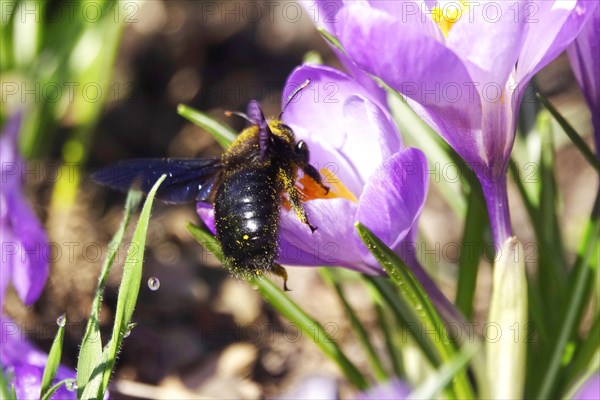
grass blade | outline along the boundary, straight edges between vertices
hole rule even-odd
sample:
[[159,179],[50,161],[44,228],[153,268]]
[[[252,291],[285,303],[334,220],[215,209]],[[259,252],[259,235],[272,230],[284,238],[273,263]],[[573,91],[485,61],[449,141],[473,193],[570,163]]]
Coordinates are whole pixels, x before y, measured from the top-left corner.
[[[284,317],[301,329],[303,333],[309,335],[322,352],[335,362],[348,380],[359,389],[363,390],[367,388],[368,384],[365,378],[344,353],[323,327],[303,310],[272,282],[263,276],[258,276],[255,278],[251,279],[251,283],[257,287],[260,294]],[[222,261],[222,254],[219,243],[211,234],[190,223],[187,227],[189,231],[196,240],[210,251],[218,258]]]
[[553,344],[550,348],[551,350],[550,360],[546,369],[542,383],[537,393],[537,398],[550,398],[558,382],[557,378],[560,370],[562,358],[568,341],[571,336],[578,325],[578,320],[577,316],[582,315],[581,310],[585,305],[585,289],[590,278],[593,272],[589,264],[589,260],[592,256],[592,251],[596,248],[598,240],[600,236],[600,227],[599,223],[600,215],[600,195],[596,197],[594,208],[591,216],[586,226],[578,253],[577,259],[573,271],[573,277],[572,288],[567,297],[567,305],[560,319],[562,323],[559,328]]
[[350,321],[352,327],[357,338],[367,355],[367,358],[372,368],[377,381],[382,382],[388,381],[389,377],[369,338],[369,335],[352,307],[346,298],[342,287],[335,279],[331,270],[327,268],[321,268],[320,271],[322,277],[335,291],[343,307],[346,314]]
[[318,322],[311,317],[286,295],[279,287],[263,276],[259,276],[251,280],[256,286],[261,294],[280,314],[300,328],[304,333],[311,336],[314,342],[325,355],[335,362],[350,382],[359,389],[363,390],[367,388],[368,384],[365,378],[343,352],[336,342]]
[[6,373],[3,368],[0,368],[0,398],[8,400],[17,400],[15,389],[15,385],[11,383],[6,375]]
[[536,94],[538,99],[552,115],[563,129],[565,133],[582,154],[588,163],[598,172],[600,172],[600,161],[593,153],[586,143],[582,138],[568,122],[548,100],[541,93],[537,92]]
[[326,29],[318,27],[320,28],[317,28],[318,31],[326,41],[343,53],[345,54],[345,51],[342,46],[341,43],[337,37],[326,30]]
[[102,351],[101,338],[99,326],[99,316],[103,293],[107,282],[108,276],[124,237],[127,228],[133,214],[141,201],[142,197],[141,193],[137,191],[129,191],[125,205],[124,217],[119,228],[112,239],[108,247],[108,254],[101,271],[95,296],[93,300],[91,312],[80,348],[77,366],[77,383],[78,397],[81,397],[84,389],[91,378],[92,372],[97,368],[102,355]]
[[[424,340],[432,342],[432,346],[436,351],[441,362],[450,362],[455,352],[452,342],[448,339],[441,319],[423,288],[411,271],[396,254],[392,251],[361,223],[357,222],[355,226],[360,237],[399,289],[406,302],[410,305],[415,319],[419,322],[419,326],[424,330],[425,334],[422,334]],[[453,387],[456,396],[462,399],[474,397],[470,383],[465,373],[460,373],[454,382]],[[438,340],[429,336],[428,332],[433,332]]]
[[112,336],[103,352],[102,363],[97,366],[97,370],[92,373],[92,378],[83,392],[82,398],[102,398],[106,390],[115,363],[116,357],[124,336],[128,329],[139,292],[142,274],[142,268],[148,225],[152,206],[157,189],[167,176],[163,175],[157,181],[149,192],[143,207],[128,250],[124,265],[123,274],[119,289]]
[[487,224],[487,217],[486,208],[482,199],[481,191],[476,189],[475,183],[472,183],[468,199],[465,223],[462,240],[462,245],[458,263],[458,270],[459,274],[457,287],[456,300],[455,304],[468,321],[471,319],[473,308],[473,300],[475,292],[479,264],[484,248],[484,235]]
[[594,357],[600,350],[600,315],[596,315],[594,322],[587,336],[581,345],[577,349],[568,367],[567,374],[565,382],[569,385],[588,368],[590,363]]
[[191,122],[209,132],[222,147],[222,148],[227,149],[232,142],[236,139],[237,133],[230,128],[217,121],[207,114],[185,105],[179,104],[177,108],[178,114],[189,120]]
[[393,372],[395,377],[404,377],[405,375],[404,364],[399,344],[396,346],[394,332],[390,326],[390,319],[392,318],[391,311],[384,306],[385,302],[382,295],[375,286],[375,285],[363,276],[363,281],[369,293],[376,311],[379,326],[383,334],[386,346],[387,352],[389,355]]
[[41,396],[41,400],[48,400],[52,398],[52,396],[61,386],[69,384],[74,384],[76,380],[70,379],[65,379],[57,383],[50,388],[48,390],[42,398]]
[[470,361],[480,349],[480,345],[466,344],[457,354],[452,360],[446,363],[435,373],[430,375],[420,386],[410,393],[407,400],[418,399],[437,399],[440,392],[455,378],[458,373],[462,372]]
[[374,291],[378,292],[381,297],[395,316],[399,323],[403,325],[410,333],[415,341],[419,346],[421,350],[432,365],[437,367],[441,365],[441,360],[431,340],[426,340],[422,330],[422,326],[412,310],[410,305],[403,297],[399,296],[395,287],[390,283],[388,279],[381,277],[375,277],[367,276],[365,278]]
[[42,378],[40,398],[44,398],[49,390],[56,375],[59,366],[62,353],[62,349],[64,336],[64,331],[66,323],[66,318],[64,314],[59,317],[60,322],[58,330],[50,350]]

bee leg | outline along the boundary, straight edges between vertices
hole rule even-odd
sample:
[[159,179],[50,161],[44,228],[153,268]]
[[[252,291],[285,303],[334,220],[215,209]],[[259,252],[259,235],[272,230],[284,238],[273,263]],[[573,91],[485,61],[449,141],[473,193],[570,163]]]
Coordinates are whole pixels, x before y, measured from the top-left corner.
[[317,227],[313,226],[309,221],[305,210],[300,199],[300,192],[296,187],[292,186],[292,187],[288,189],[288,193],[296,214],[299,220],[305,224],[310,228],[313,234],[317,229]]
[[288,276],[287,272],[284,267],[277,263],[273,263],[272,269],[273,268],[272,272],[276,275],[282,278],[284,282],[283,285],[284,291],[290,291],[290,290],[287,286]]
[[311,178],[322,187],[325,191],[325,195],[327,195],[328,194],[330,190],[329,186],[324,185],[320,174],[317,170],[316,168],[309,164],[307,164],[302,168],[303,172]]

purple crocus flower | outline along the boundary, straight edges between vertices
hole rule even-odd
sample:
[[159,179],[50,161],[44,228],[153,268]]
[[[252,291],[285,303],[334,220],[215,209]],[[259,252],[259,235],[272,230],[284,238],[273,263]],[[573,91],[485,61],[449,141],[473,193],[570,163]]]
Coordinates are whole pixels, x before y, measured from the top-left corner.
[[[17,138],[22,118],[18,113],[8,121],[0,140],[1,187],[0,196],[0,240],[2,260],[0,266],[0,308],[1,310],[8,283],[12,283],[24,304],[30,305],[39,297],[47,279],[49,268],[46,234],[22,192],[23,184],[21,179],[24,162],[18,154],[17,145]],[[0,360],[3,372],[14,385],[18,399],[39,399],[42,378],[48,355],[37,349],[29,343],[17,324],[4,315],[0,315],[0,322],[2,329],[0,348]],[[60,380],[75,377],[75,372],[65,367],[60,366],[56,378]],[[55,398],[68,399],[76,399],[76,393],[62,388],[56,393]]]
[[408,398],[411,391],[409,386],[401,380],[395,378],[385,383],[377,386],[376,386],[356,396],[356,400],[402,400]]
[[574,400],[589,400],[596,399],[600,398],[600,373],[596,372],[585,381],[585,382],[573,397]]
[[[37,348],[29,342],[17,323],[2,315],[2,331],[0,351],[0,359],[2,360],[3,372],[8,378],[14,386],[16,394],[18,399],[38,399],[40,395],[41,385],[44,369],[47,363],[48,355]],[[55,378],[55,383],[67,379],[75,379],[75,371],[61,365],[58,369]],[[54,393],[53,398],[58,399],[76,399],[76,391],[69,391],[63,385]]]
[[[410,267],[446,320],[455,321],[460,319],[456,310],[440,291],[418,262],[414,249],[414,242],[418,219],[424,204],[428,187],[427,161],[420,150],[403,146],[398,130],[386,106],[378,96],[372,97],[367,89],[355,79],[330,67],[310,65],[303,65],[291,73],[285,87],[294,89],[307,80],[311,83],[287,107],[282,119],[294,130],[297,139],[305,141],[310,149],[310,164],[321,170],[326,185],[332,187],[328,196],[322,196],[322,191],[317,188],[314,198],[309,197],[304,203],[309,219],[318,229],[313,233],[300,221],[292,210],[283,210],[280,220],[279,246],[280,250],[279,263],[290,265],[317,266],[341,266],[369,274],[384,274],[383,270],[357,235],[354,225],[359,220],[400,256]],[[197,212],[214,234],[214,213],[211,205],[198,203]],[[309,183],[300,178],[302,184]]]
[[[372,98],[362,85],[349,76],[329,67],[305,65],[295,70],[288,79],[287,87],[296,87],[309,78],[311,84],[287,107],[283,119],[294,131],[298,140],[304,140],[310,150],[310,163],[320,170],[331,190],[329,195],[304,201],[310,222],[319,228],[313,233],[296,216],[293,210],[283,210],[280,221],[280,262],[289,265],[320,266],[342,266],[370,274],[382,274],[381,268],[356,233],[354,223],[360,220],[391,248],[399,249],[404,241],[410,241],[426,197],[428,181],[425,157],[421,151],[413,148],[403,148],[399,133],[388,112],[377,100]],[[212,206],[199,203],[198,212],[208,227],[214,230]]]
[[17,138],[21,122],[21,114],[13,116],[7,123],[0,140],[1,187],[0,192],[0,240],[2,257],[0,267],[0,308],[3,303],[5,291],[10,281],[25,305],[30,305],[39,297],[47,279],[49,268],[47,238],[43,228],[33,211],[28,204],[23,192],[22,172],[25,164],[18,153],[17,144]]
[[593,15],[586,23],[574,42],[567,49],[568,53],[574,73],[579,84],[582,89],[585,98],[592,113],[592,120],[597,156],[600,157],[600,112],[597,111],[600,109],[600,5],[593,11]]
[[[350,59],[366,71],[382,79],[385,83],[406,96],[413,109],[443,137],[470,165],[482,184],[496,244],[502,244],[512,233],[506,190],[506,169],[514,141],[518,110],[527,84],[533,75],[558,55],[575,37],[598,2],[585,0],[559,1],[485,1],[477,2],[413,1],[409,0],[387,1],[373,1],[336,2],[340,9],[327,25],[340,41]],[[319,0],[323,8],[331,1]]]

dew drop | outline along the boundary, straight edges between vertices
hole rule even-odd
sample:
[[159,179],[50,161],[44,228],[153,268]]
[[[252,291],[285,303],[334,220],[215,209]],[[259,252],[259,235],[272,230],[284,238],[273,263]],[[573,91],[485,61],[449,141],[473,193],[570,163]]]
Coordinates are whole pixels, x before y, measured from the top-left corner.
[[60,327],[64,327],[66,323],[66,318],[64,314],[62,315],[60,315],[56,320],[57,325]]
[[70,380],[66,382],[65,381],[65,386],[68,391],[72,392],[77,390],[78,388],[75,380]]
[[148,288],[153,291],[157,291],[160,287],[160,280],[156,277],[150,277],[148,280]]
[[135,326],[138,324],[136,323],[129,323],[126,330],[123,335],[123,338],[128,338],[126,337],[130,336],[131,332]]

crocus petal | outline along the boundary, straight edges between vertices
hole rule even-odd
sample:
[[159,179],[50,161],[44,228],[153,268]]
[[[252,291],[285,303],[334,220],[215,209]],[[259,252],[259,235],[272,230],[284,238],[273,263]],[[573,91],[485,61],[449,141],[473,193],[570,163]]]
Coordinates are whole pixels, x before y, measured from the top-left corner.
[[310,16],[314,24],[318,27],[326,30],[329,32],[335,32],[335,25],[337,21],[336,14],[344,7],[344,0],[317,0],[313,2],[299,2],[305,9],[308,16]]
[[319,227],[313,234],[306,225],[299,221],[293,210],[282,212],[280,223],[280,262],[286,264],[313,266],[342,266],[372,274],[382,272],[375,262],[371,266],[365,265],[360,249],[362,245],[354,227],[354,218],[357,208],[356,203],[343,199],[318,199],[303,203],[312,225]]
[[[380,166],[367,183],[359,201],[356,219],[362,223],[387,245],[392,248],[396,247],[407,235],[418,219],[424,204],[428,187],[427,162],[425,156],[420,150],[413,148],[408,148],[396,154]],[[361,246],[363,255],[367,260],[370,254],[365,246]]]
[[10,224],[14,232],[15,244],[17,248],[17,253],[13,258],[12,283],[21,299],[25,305],[30,305],[40,296],[48,276],[49,270],[49,250],[47,237],[44,230],[33,211],[28,205],[26,200],[19,191],[14,191],[8,194],[8,203]]
[[347,135],[346,143],[339,149],[346,157],[352,161],[364,182],[371,176],[377,167],[385,160],[389,158],[401,148],[400,136],[395,125],[382,110],[369,100],[361,96],[352,96],[346,100],[343,108],[345,131]]
[[[289,104],[283,117],[284,121],[292,127],[298,139],[302,139],[309,143],[310,162],[318,168],[327,167],[333,171],[349,190],[358,197],[366,180],[364,172],[354,166],[356,160],[362,160],[369,157],[363,146],[370,148],[380,143],[384,148],[375,152],[381,154],[388,154],[398,151],[401,146],[400,135],[385,104],[379,103],[377,99],[373,99],[368,91],[349,76],[329,67],[305,65],[294,70],[288,79],[286,87],[294,87],[308,79],[311,83],[295,101]],[[375,125],[369,125],[365,121],[358,126],[346,123],[348,116],[347,108],[356,109],[361,108],[361,113],[369,118]],[[357,142],[361,142],[361,146],[353,146]],[[357,100],[355,96],[360,96],[361,100]],[[354,99],[348,104],[350,98]]]
[[2,236],[1,243],[3,252],[1,284],[2,296],[10,278],[22,301],[27,305],[33,303],[39,296],[45,284],[48,275],[49,265],[49,255],[47,238],[42,226],[34,212],[29,206],[23,192],[23,181],[18,171],[24,167],[24,163],[18,153],[17,144],[17,138],[22,120],[22,114],[18,113],[11,117],[5,126],[4,133],[0,139],[2,163],[2,183],[0,197],[0,219]]
[[214,209],[212,204],[204,203],[197,203],[196,208],[198,214],[205,225],[212,234],[216,235],[215,219],[214,214]]
[[521,52],[516,70],[516,81],[520,83],[519,87],[524,91],[526,84],[531,78],[535,74],[561,53],[576,37],[588,18],[592,16],[594,9],[598,6],[598,2],[586,0],[555,0],[553,1],[540,1],[533,3],[535,7],[530,9],[535,12],[529,16],[528,31]]
[[[497,85],[500,90],[504,90],[504,85],[513,69],[520,52],[521,39],[525,30],[525,25],[522,18],[515,19],[515,8],[524,9],[523,4],[530,4],[524,1],[516,2],[490,0],[472,4],[474,11],[462,16],[451,29],[448,36],[447,46],[455,52],[457,56],[464,60],[473,81],[477,83],[483,101],[487,100],[481,91],[491,84]],[[494,11],[488,13],[482,10],[488,10],[489,6],[493,6]],[[493,13],[499,17],[490,18],[489,13]]]
[[[432,8],[423,1],[416,1],[406,0],[400,1],[378,0],[369,0],[369,5],[374,8],[384,11],[393,16],[404,24],[406,28],[421,35],[429,37],[443,44],[445,40],[442,32],[432,18],[427,14]],[[349,4],[356,4],[353,0],[346,2]]]
[[593,12],[593,16],[588,20],[575,41],[567,50],[574,73],[579,84],[584,90],[584,95],[592,110],[596,110],[600,103],[600,5]]
[[287,124],[300,126],[312,133],[319,132],[321,140],[326,142],[335,148],[340,148],[346,140],[346,133],[342,130],[343,105],[348,98],[354,95],[359,95],[373,102],[383,110],[387,110],[387,105],[373,98],[368,90],[350,76],[330,67],[306,64],[295,69],[289,76],[285,86],[283,102],[285,102],[286,95],[305,81],[310,79],[310,85],[299,94],[296,100],[290,103],[284,114],[284,120]]
[[397,379],[392,379],[392,380],[369,389],[369,390],[356,396],[356,400],[401,400],[405,399],[409,396],[411,389],[407,384]]
[[592,112],[592,120],[594,131],[594,137],[596,142],[597,156],[600,157],[600,113],[597,111],[600,105],[600,5],[593,11],[593,15],[586,23],[576,40],[569,46],[567,50],[574,74],[582,90],[589,107]]
[[600,395],[600,373],[596,372],[588,379],[573,397],[573,400],[589,400],[598,399]]
[[[12,278],[12,272],[14,263],[13,259],[17,251],[15,241],[10,231],[3,226],[0,226],[0,244],[2,247],[2,258],[0,261],[0,311],[2,308],[5,295],[8,285]],[[2,197],[0,193],[0,203],[1,205]]]
[[313,376],[309,376],[303,379],[298,384],[294,386],[293,390],[279,397],[279,400],[335,400],[339,399],[338,390],[338,384],[335,378],[317,375]]
[[[341,10],[339,14],[338,36],[351,58],[359,65],[374,75],[378,76],[395,89],[421,104],[421,117],[439,128],[439,132],[460,155],[468,161],[473,160],[483,164],[485,155],[481,153],[482,143],[481,132],[473,129],[481,127],[481,107],[480,98],[464,65],[457,55],[441,43],[429,37],[416,34],[405,27],[401,21],[382,11],[366,7],[350,5]],[[401,40],[389,39],[400,36]]]
[[[41,387],[41,383],[43,372],[48,360],[48,355],[35,347],[26,339],[25,335],[21,330],[18,324],[3,316],[1,317],[2,333],[2,346],[0,346],[0,358],[3,370],[13,376],[17,398],[22,399],[35,399],[39,398]],[[75,379],[76,373],[71,369],[63,366],[59,366],[55,379],[56,382],[66,379]],[[60,399],[76,399],[76,391],[69,392],[64,386],[56,391],[53,398]]]

